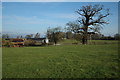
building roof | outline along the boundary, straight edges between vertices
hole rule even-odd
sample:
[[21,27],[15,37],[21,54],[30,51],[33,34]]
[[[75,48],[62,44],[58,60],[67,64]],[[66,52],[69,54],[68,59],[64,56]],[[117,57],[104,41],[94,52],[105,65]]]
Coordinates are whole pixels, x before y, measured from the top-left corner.
[[47,38],[27,38],[27,40],[45,40]]
[[12,39],[12,42],[23,42],[25,40],[21,39]]
[[14,45],[23,45],[23,43],[14,43]]

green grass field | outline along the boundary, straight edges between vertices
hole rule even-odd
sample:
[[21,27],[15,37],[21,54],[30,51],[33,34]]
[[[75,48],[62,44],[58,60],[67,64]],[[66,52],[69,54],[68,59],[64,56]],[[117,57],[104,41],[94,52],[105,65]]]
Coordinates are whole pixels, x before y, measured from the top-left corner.
[[118,72],[119,72],[118,63],[119,62],[118,55],[118,47],[117,42],[112,41],[114,42],[107,44],[99,44],[93,45],[95,44],[85,45],[65,45],[53,46],[35,47],[30,47],[12,48],[3,48],[3,55],[2,53],[3,63],[2,68],[3,72],[2,74],[3,78],[115,78],[119,77]]

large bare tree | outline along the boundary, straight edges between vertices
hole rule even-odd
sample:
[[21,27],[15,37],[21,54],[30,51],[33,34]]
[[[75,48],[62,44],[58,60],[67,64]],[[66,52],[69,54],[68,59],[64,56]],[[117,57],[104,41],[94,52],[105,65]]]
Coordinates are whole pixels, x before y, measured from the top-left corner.
[[104,10],[103,5],[88,5],[86,6],[82,6],[80,10],[79,8],[76,12],[80,15],[79,16],[78,22],[83,26],[79,29],[82,31],[80,31],[83,35],[82,42],[83,44],[87,44],[88,31],[93,31],[94,32],[99,30],[101,26],[101,25],[106,24],[108,24],[107,21],[106,22],[104,18],[108,16],[109,14],[109,9],[105,9]]

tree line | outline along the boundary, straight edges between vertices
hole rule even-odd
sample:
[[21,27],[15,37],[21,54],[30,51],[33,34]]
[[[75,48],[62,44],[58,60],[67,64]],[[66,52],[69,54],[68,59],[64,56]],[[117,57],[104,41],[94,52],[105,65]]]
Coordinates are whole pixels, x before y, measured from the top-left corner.
[[[76,33],[76,30],[74,34],[72,30],[70,30],[70,27],[69,27],[62,29],[62,27],[58,27],[52,28],[49,27],[47,30],[46,36],[49,40],[50,42],[54,42],[56,45],[57,43],[58,42],[65,39],[73,39],[78,41],[82,41],[82,34]],[[120,34],[118,34],[118,33],[113,36],[106,36],[100,33],[96,33],[92,34],[94,33],[90,34],[88,32],[88,38],[86,39],[91,40],[119,40],[120,38]],[[40,33],[36,33],[35,35],[31,34],[27,34],[25,37],[21,36],[20,36],[15,37],[19,39],[22,38],[40,38]],[[7,34],[3,34],[2,37],[4,39],[8,39],[11,37]]]
[[[25,37],[21,35],[16,36],[17,39],[24,38],[40,38],[40,33],[36,33],[35,35],[31,34],[29,34],[25,35]],[[4,39],[7,38],[5,39],[11,38],[9,34],[2,34],[2,38]]]

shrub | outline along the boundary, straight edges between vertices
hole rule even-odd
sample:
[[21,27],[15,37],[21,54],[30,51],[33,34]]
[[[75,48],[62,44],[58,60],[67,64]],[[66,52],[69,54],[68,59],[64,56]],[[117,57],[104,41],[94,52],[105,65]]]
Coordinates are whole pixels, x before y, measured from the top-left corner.
[[25,46],[34,46],[36,42],[32,40],[26,40],[24,43]]

